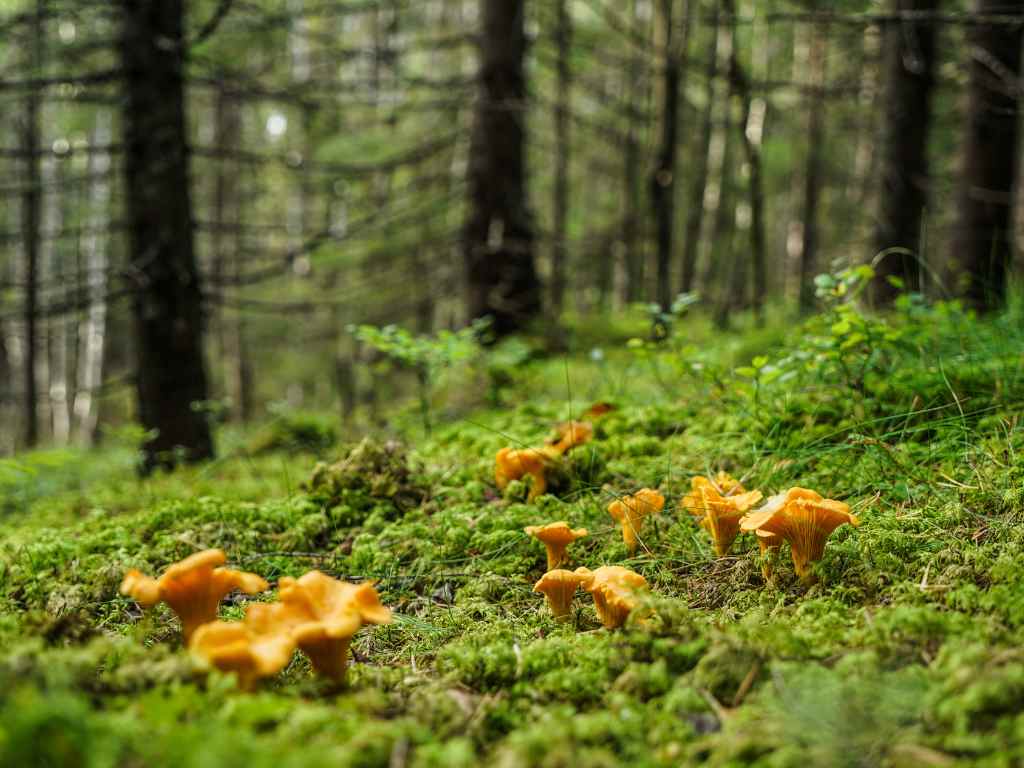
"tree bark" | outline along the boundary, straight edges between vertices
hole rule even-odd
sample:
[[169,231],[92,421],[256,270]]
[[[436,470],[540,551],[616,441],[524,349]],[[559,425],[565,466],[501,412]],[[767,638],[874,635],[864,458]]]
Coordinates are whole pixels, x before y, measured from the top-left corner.
[[[874,302],[881,306],[890,305],[901,291],[888,278],[900,277],[906,290],[917,291],[921,290],[921,224],[928,197],[928,173],[927,144],[930,125],[931,94],[934,83],[935,48],[935,27],[934,23],[905,20],[889,24],[885,31],[885,71],[886,87],[882,153],[881,193],[878,202],[875,247],[877,253],[893,248],[906,249],[888,253],[878,261],[871,292]],[[938,10],[938,0],[891,0],[892,12],[928,12]]]
[[[656,23],[655,46],[659,54],[657,60],[660,66],[659,101],[659,143],[655,165],[649,183],[656,230],[657,300],[662,312],[668,312],[672,302],[670,275],[675,223],[675,195],[677,140],[679,128],[679,98],[686,65],[687,40],[690,26],[688,18],[676,21],[675,0],[656,0]],[[692,6],[692,0],[685,0],[687,17]]]
[[556,12],[557,18],[555,34],[557,50],[557,98],[554,116],[556,147],[553,210],[553,235],[551,264],[550,313],[556,324],[563,311],[566,282],[567,238],[567,227],[569,203],[570,141],[571,84],[570,57],[572,28],[568,4],[570,0],[556,0]]
[[713,121],[715,98],[715,89],[714,85],[718,67],[718,4],[714,3],[710,25],[711,39],[708,46],[708,56],[705,67],[706,91],[706,101],[701,120],[700,137],[692,173],[692,183],[689,196],[682,257],[681,292],[686,293],[693,291],[704,218],[704,204],[710,160],[709,156],[713,132]]
[[[23,441],[26,448],[33,448],[39,441],[38,415],[39,403],[36,373],[38,345],[38,285],[41,212],[40,133],[40,97],[37,89],[29,89],[26,93],[25,113],[22,129],[22,147],[25,157],[25,190],[22,202],[22,233],[24,253],[24,323],[25,343],[23,359],[24,415]],[[44,19],[46,11],[46,0],[37,0],[29,50],[29,69],[33,76],[41,78],[44,48]]]
[[183,75],[186,48],[183,33],[184,0],[120,0],[122,13],[121,52],[126,94],[124,104],[125,174],[130,255],[129,266],[134,279],[133,308],[136,336],[136,372],[139,419],[150,435],[144,445],[143,471],[175,465],[180,456],[189,462],[213,457],[213,442],[207,415],[195,406],[207,399],[207,375],[203,357],[203,318],[201,289],[194,249],[188,170]]
[[[1007,272],[1013,256],[1012,220],[1014,179],[1017,167],[1022,29],[1018,26],[980,24],[971,30],[968,102],[963,152],[963,165],[959,185],[959,218],[953,240],[952,261],[958,268],[957,287],[968,305],[980,311],[992,311],[1004,306],[1007,290]],[[1024,9],[1024,0],[976,0],[975,12],[980,15],[998,13],[1018,13]]]
[[826,63],[827,29],[823,25],[813,30],[810,42],[809,70],[811,81],[808,86],[809,97],[807,101],[809,117],[807,135],[807,149],[804,182],[802,228],[803,232],[799,271],[799,307],[802,314],[812,311],[815,305],[815,293],[814,280],[818,267],[818,212],[821,188],[823,183],[824,149],[825,73]]
[[526,46],[524,0],[480,0],[482,25],[480,88],[471,143],[468,179],[471,200],[464,232],[464,255],[467,271],[469,318],[490,317],[496,338],[523,329],[542,310],[541,285],[535,268],[533,219],[527,204],[527,173],[525,161],[525,111],[526,87],[524,61]]

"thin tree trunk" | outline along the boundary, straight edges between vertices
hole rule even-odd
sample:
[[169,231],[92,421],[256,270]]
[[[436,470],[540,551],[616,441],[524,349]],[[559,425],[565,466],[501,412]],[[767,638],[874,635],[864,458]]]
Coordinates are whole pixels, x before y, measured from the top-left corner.
[[468,288],[467,302],[470,318],[491,317],[493,333],[499,337],[523,329],[542,310],[541,287],[534,264],[534,233],[532,216],[527,206],[527,171],[525,161],[525,112],[526,86],[524,67],[526,45],[524,0],[481,0],[482,33],[480,87],[469,160],[470,208],[465,226],[464,247]]
[[[70,412],[68,400],[68,317],[64,313],[48,318],[46,336],[46,352],[39,361],[38,379],[46,382],[47,401],[45,411],[49,418],[50,434],[55,445],[66,445],[70,437]],[[42,267],[41,280],[43,284],[60,283],[57,301],[66,302],[73,293],[73,287],[62,276],[67,272],[62,240],[59,236],[63,229],[63,208],[62,204],[64,168],[65,160],[58,160],[53,154],[47,154],[42,165],[43,203],[43,222],[42,231],[46,234],[40,254]]]
[[551,261],[550,314],[556,324],[562,313],[566,286],[567,230],[569,202],[570,142],[571,82],[570,61],[572,27],[568,0],[556,0],[556,12],[557,18],[555,36],[557,51],[557,98],[554,116],[556,147],[553,210],[553,236]]
[[[891,23],[886,30],[885,55],[886,85],[884,129],[882,140],[882,169],[875,238],[876,253],[894,248],[905,249],[888,253],[878,261],[871,292],[875,304],[888,306],[902,290],[890,281],[890,277],[901,279],[906,290],[917,291],[921,289],[921,263],[925,256],[921,250],[921,225],[928,197],[928,173],[927,145],[930,126],[931,94],[934,82],[935,50],[935,28],[934,23],[905,20]],[[938,0],[891,0],[892,12],[928,12],[938,10]]]
[[[720,282],[725,276],[731,262],[733,231],[735,216],[733,173],[734,173],[731,98],[731,88],[727,83],[719,99],[719,88],[716,88],[716,102],[721,104],[720,124],[717,136],[713,138],[711,154],[716,162],[717,180],[717,194],[709,201],[707,213],[712,222],[712,230],[706,244],[706,263],[702,281],[702,293],[711,299],[720,293]],[[720,70],[728,72],[733,36],[731,27],[719,26],[718,31],[719,38],[717,46]]]
[[700,137],[692,171],[692,183],[689,196],[682,257],[681,292],[686,293],[693,292],[698,255],[700,247],[705,208],[704,204],[709,170],[715,98],[715,80],[718,68],[718,4],[714,3],[710,25],[711,35],[705,68],[706,90],[706,101],[701,120]]
[[124,110],[126,200],[130,247],[129,264],[134,280],[133,307],[136,330],[136,376],[140,423],[150,434],[144,446],[144,472],[160,466],[174,466],[180,449],[185,460],[195,461],[213,457],[214,447],[207,415],[196,405],[208,400],[207,377],[203,356],[203,321],[202,298],[194,247],[188,165],[183,78],[185,55],[183,0],[121,0],[122,31],[121,56],[126,76]]
[[809,68],[811,81],[808,87],[809,97],[807,101],[808,114],[807,149],[804,179],[802,243],[799,272],[799,308],[802,313],[810,312],[815,307],[815,289],[813,281],[818,269],[818,222],[820,193],[824,180],[824,123],[825,101],[827,28],[821,26],[813,30],[810,42]]
[[[36,369],[38,362],[38,300],[40,231],[41,219],[40,116],[41,106],[39,92],[31,88],[26,93],[25,115],[22,130],[22,147],[25,157],[25,191],[22,202],[22,233],[25,263],[24,272],[24,321],[25,343],[23,359],[24,439],[25,448],[33,448],[39,441],[38,417],[39,403]],[[32,38],[29,48],[29,69],[33,76],[41,77],[44,51],[44,18],[46,10],[46,0],[37,0],[32,28]]]
[[[968,305],[980,311],[992,311],[1002,307],[1006,299],[1008,269],[1013,257],[1012,211],[1014,178],[1017,168],[1022,30],[1020,26],[998,25],[975,26],[971,31],[968,102],[959,195],[959,218],[952,245],[952,262],[958,267],[957,284]],[[975,0],[975,12],[980,15],[1024,12],[1024,0]]]
[[[644,297],[644,255],[640,235],[640,143],[635,115],[639,111],[641,88],[639,82],[641,77],[642,63],[639,51],[633,50],[625,84],[629,110],[628,114],[627,133],[623,156],[624,164],[624,188],[625,213],[623,221],[623,253],[625,270],[624,299],[626,303],[641,301]],[[634,26],[637,19],[639,0],[630,0],[630,20]]]
[[[111,191],[107,176],[111,167],[111,156],[105,152],[95,151],[89,154],[88,171],[95,178],[90,185],[88,209],[88,233],[83,244],[85,262],[88,305],[86,316],[79,329],[79,349],[78,382],[74,403],[78,442],[84,445],[95,444],[99,413],[98,389],[102,386],[107,317],[106,288],[107,254],[108,240],[104,233],[108,225]],[[92,143],[96,147],[108,146],[112,137],[110,113],[101,109],[97,114]]]
[[675,224],[675,198],[677,139],[679,128],[679,98],[686,67],[687,41],[690,27],[689,18],[693,0],[687,0],[683,19],[676,21],[675,0],[657,0],[655,46],[660,55],[657,59],[661,68],[659,86],[659,144],[655,167],[650,180],[650,189],[655,222],[657,250],[657,301],[663,312],[668,312],[672,302],[670,275]]

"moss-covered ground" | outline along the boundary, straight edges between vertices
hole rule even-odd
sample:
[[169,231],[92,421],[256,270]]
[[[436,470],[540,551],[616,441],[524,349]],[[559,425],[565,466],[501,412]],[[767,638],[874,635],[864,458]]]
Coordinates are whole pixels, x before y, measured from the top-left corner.
[[[0,464],[0,766],[272,766],[548,766],[1010,766],[1024,764],[1024,344],[1018,316],[976,322],[953,308],[907,305],[892,319],[873,319],[839,301],[799,331],[795,323],[733,335],[715,334],[698,321],[683,321],[660,343],[575,337],[577,353],[525,361],[501,374],[501,404],[450,417],[443,405],[479,383],[452,370],[438,386],[435,428],[428,438],[403,414],[365,443],[353,432],[338,444],[268,439],[267,432],[221,435],[223,459],[143,480],[134,476],[131,446],[26,455]],[[396,621],[359,634],[348,684],[339,690],[314,679],[303,656],[251,694],[237,691],[232,677],[199,671],[181,647],[177,621],[163,605],[146,614],[116,590],[126,568],[155,573],[184,556],[209,546],[224,548],[232,564],[274,580],[315,568],[351,580],[374,579]],[[773,585],[763,584],[755,540],[743,534],[728,557],[716,558],[705,534],[679,506],[691,476],[725,469],[767,495],[797,484],[850,503],[863,525],[837,529],[809,589],[796,580],[785,557]],[[523,534],[523,526],[562,519],[592,532],[570,549],[572,565],[624,564],[644,574],[652,587],[654,619],[613,632],[599,628],[589,596],[580,593],[571,622],[556,623],[530,588],[544,570],[544,548]],[[493,456],[502,445],[539,445],[554,425],[597,399],[618,405],[560,471],[552,492],[528,504],[520,482],[500,493],[493,483]],[[605,508],[612,497],[646,486],[662,489],[666,510],[644,528],[642,549],[629,558]],[[239,618],[248,597],[232,596],[221,607],[224,618]],[[313,467],[348,457],[341,468]],[[316,432],[304,421],[291,432]]]

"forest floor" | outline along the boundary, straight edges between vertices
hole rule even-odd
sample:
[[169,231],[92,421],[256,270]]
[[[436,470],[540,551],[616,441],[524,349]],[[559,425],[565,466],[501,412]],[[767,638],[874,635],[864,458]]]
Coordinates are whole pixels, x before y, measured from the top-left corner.
[[[798,332],[792,323],[747,333],[717,334],[698,321],[683,320],[666,342],[605,342],[602,353],[534,360],[501,379],[503,405],[439,423],[428,438],[407,418],[399,446],[357,439],[309,452],[287,442],[310,434],[310,425],[282,418],[258,432],[222,437],[222,460],[142,480],[133,476],[131,447],[30,454],[0,464],[0,766],[269,766],[547,766],[1009,766],[1024,763],[1024,364],[1024,325],[1015,314],[980,323],[953,307],[909,305],[884,321],[837,302]],[[395,622],[360,632],[347,685],[337,690],[314,678],[300,653],[281,674],[247,694],[236,689],[233,677],[199,670],[181,646],[179,624],[165,605],[144,613],[117,588],[128,567],[155,574],[185,555],[209,547],[224,548],[232,565],[275,580],[315,568],[350,580],[373,579]],[[755,539],[743,534],[721,559],[681,503],[692,476],[726,470],[768,495],[798,484],[849,503],[863,522],[835,531],[811,587],[801,584],[785,557],[771,586],[763,582]],[[621,563],[645,575],[655,616],[613,631],[600,628],[589,594],[579,593],[570,622],[556,623],[532,586],[545,570],[544,551],[522,528],[558,519],[591,532],[570,548],[571,567]],[[494,480],[494,453],[503,446],[540,445],[556,423],[606,399],[618,407],[597,422],[594,440],[572,452],[549,493],[527,504],[522,482],[498,492]],[[644,529],[641,548],[630,558],[606,507],[614,497],[645,486],[661,489],[668,504]],[[222,605],[222,617],[240,619],[247,599],[233,595]],[[316,484],[308,483],[317,462],[347,457]],[[452,373],[439,392],[475,386]]]

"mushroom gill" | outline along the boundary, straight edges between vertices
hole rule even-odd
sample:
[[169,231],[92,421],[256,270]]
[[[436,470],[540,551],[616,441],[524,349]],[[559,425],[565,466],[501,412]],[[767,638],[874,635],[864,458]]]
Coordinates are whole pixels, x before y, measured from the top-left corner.
[[533,592],[544,594],[551,610],[556,619],[563,620],[569,616],[574,596],[581,583],[585,580],[584,576],[576,572],[560,569],[549,570],[534,586]]
[[221,567],[226,561],[226,554],[220,549],[209,549],[194,554],[168,567],[158,579],[148,577],[134,569],[127,572],[120,586],[121,593],[132,597],[148,609],[163,600],[181,619],[184,641],[188,643],[194,632],[202,625],[216,620],[218,607],[222,599],[235,588],[252,595],[268,588],[267,582],[256,574]]
[[814,491],[794,486],[785,493],[774,497],[761,509],[747,516],[741,523],[743,530],[761,532],[780,537],[790,544],[795,571],[804,583],[812,583],[816,580],[810,564],[822,558],[827,540],[836,528],[844,524],[859,526],[860,520],[849,512],[849,505],[843,502],[824,498]]
[[581,579],[581,586],[592,594],[597,614],[604,627],[610,629],[621,627],[638,604],[637,594],[649,590],[646,580],[642,575],[621,566],[603,566],[591,571],[586,568],[577,568],[575,572]]
[[571,529],[566,521],[560,521],[540,526],[529,526],[523,529],[527,535],[535,538],[545,545],[547,552],[547,570],[551,571],[559,567],[566,559],[566,552],[567,546],[576,540],[588,535],[587,528]]

